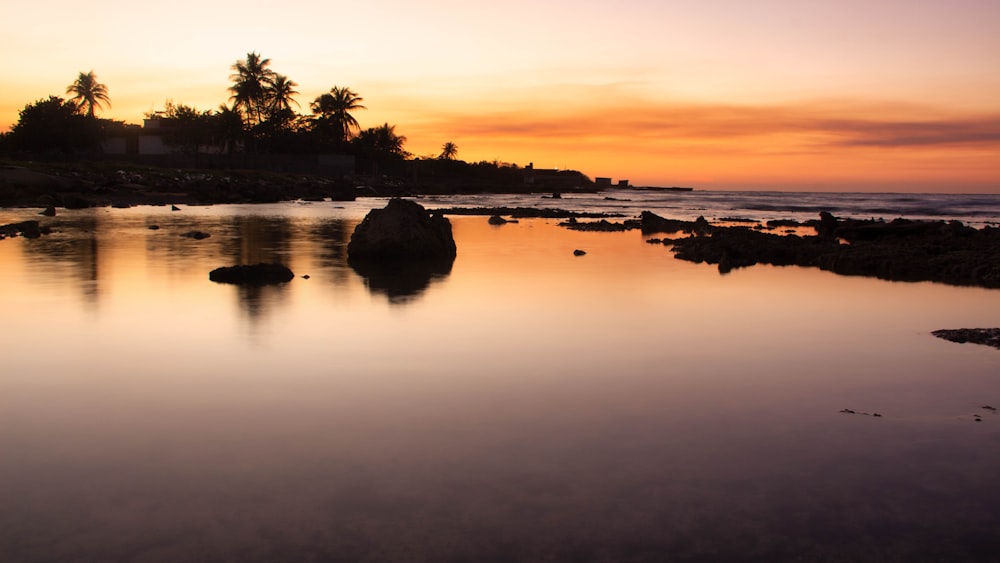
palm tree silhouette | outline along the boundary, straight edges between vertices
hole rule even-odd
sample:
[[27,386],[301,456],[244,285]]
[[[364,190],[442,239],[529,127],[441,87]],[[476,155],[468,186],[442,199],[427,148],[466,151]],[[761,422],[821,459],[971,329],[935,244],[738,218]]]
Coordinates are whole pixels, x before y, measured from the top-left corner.
[[445,143],[442,147],[442,151],[438,158],[442,160],[451,160],[455,159],[457,155],[458,149],[457,145],[451,141]]
[[101,108],[101,104],[105,103],[110,107],[110,101],[106,85],[99,83],[96,76],[92,70],[87,73],[80,72],[76,80],[66,88],[66,93],[76,95],[70,100],[77,103],[77,107],[81,110],[85,108],[88,116],[92,118],[95,116],[95,108]]
[[370,150],[400,157],[406,158],[411,155],[402,148],[408,139],[404,136],[396,134],[394,125],[390,125],[386,123],[381,126],[367,129],[361,132],[357,140],[360,145]]
[[359,129],[360,127],[357,121],[349,112],[360,109],[368,109],[359,103],[364,99],[347,87],[342,88],[335,86],[329,92],[318,97],[310,104],[310,108],[314,114],[318,115],[318,121],[334,127],[339,135],[342,142],[350,138],[352,129]]
[[276,74],[273,70],[267,68],[270,64],[270,59],[263,59],[257,52],[249,52],[244,60],[237,60],[231,68],[235,71],[230,77],[234,84],[228,88],[232,93],[233,109],[241,113],[247,126],[251,127],[259,123],[265,118],[268,108],[268,95]]
[[294,89],[299,85],[287,77],[279,74],[275,74],[271,82],[269,90],[269,95],[270,111],[276,114],[291,111],[291,103],[299,107],[299,103],[292,97],[300,93]]

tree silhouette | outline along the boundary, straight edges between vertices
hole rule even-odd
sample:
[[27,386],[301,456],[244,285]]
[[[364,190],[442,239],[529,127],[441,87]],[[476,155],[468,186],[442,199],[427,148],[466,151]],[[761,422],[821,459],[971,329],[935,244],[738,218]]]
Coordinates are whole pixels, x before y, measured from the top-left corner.
[[273,70],[269,69],[270,59],[265,59],[255,52],[251,52],[246,55],[246,59],[237,61],[231,67],[235,72],[229,77],[234,83],[228,88],[233,95],[229,98],[233,103],[233,109],[240,113],[243,118],[244,123],[248,129],[258,124],[265,119],[268,113],[269,99],[269,91],[273,85],[276,74]]
[[12,149],[39,153],[56,151],[67,153],[96,150],[99,146],[101,133],[102,121],[81,114],[77,103],[55,96],[26,105],[20,112],[18,121],[12,128],[5,140]]
[[445,143],[442,147],[442,151],[438,157],[439,159],[444,160],[453,160],[457,157],[458,148],[456,144],[450,141]]
[[361,128],[350,112],[355,110],[368,108],[360,104],[364,99],[347,87],[342,88],[335,86],[329,92],[318,97],[311,103],[310,108],[317,116],[316,120],[319,129],[337,134],[342,142],[348,140],[351,136],[351,130]]
[[101,104],[106,103],[110,108],[110,101],[106,85],[99,83],[93,70],[87,73],[80,72],[76,80],[66,88],[66,94],[75,94],[71,101],[73,101],[81,111],[85,109],[86,113],[89,117],[95,117],[95,108],[101,108]]
[[299,105],[300,104],[292,97],[300,93],[294,89],[299,85],[286,76],[278,74],[274,74],[270,85],[269,98],[270,111],[274,114],[280,114],[283,112],[292,112],[291,104]]
[[362,148],[374,152],[404,158],[410,157],[410,153],[404,150],[403,147],[406,141],[406,137],[395,133],[395,126],[386,123],[381,126],[367,129],[361,132],[356,140],[356,144]]

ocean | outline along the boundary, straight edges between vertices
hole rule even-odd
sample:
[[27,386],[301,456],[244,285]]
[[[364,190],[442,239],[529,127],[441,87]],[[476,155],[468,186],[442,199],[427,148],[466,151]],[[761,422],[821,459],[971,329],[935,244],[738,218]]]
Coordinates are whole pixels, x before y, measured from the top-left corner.
[[[1000,350],[936,339],[936,329],[998,326],[1000,291],[847,276],[808,268],[756,266],[721,274],[715,266],[681,261],[636,231],[602,233],[565,230],[557,220],[529,219],[494,227],[484,216],[451,216],[458,253],[450,271],[379,278],[363,276],[347,263],[346,246],[357,223],[384,199],[332,202],[66,210],[46,219],[35,209],[0,209],[0,224],[38,218],[54,231],[38,239],[0,239],[0,560],[16,562],[531,561],[993,561],[1000,553]],[[999,216],[993,196],[618,192],[595,194],[418,198],[426,206],[542,206],[636,214],[647,208],[672,218],[813,218],[820,208],[840,215],[956,219],[984,226]],[[217,266],[280,261],[296,274],[290,283],[259,287],[220,285],[207,277]],[[184,236],[195,229],[210,235],[200,240]]]
[[682,191],[616,189],[590,194],[563,194],[560,199],[541,199],[543,194],[510,196],[498,195],[429,197],[423,199],[434,206],[539,206],[581,211],[617,213],[627,216],[636,216],[645,209],[670,218],[689,220],[702,216],[709,220],[732,218],[759,220],[790,219],[801,221],[818,218],[820,211],[827,211],[839,217],[863,219],[882,218],[888,220],[900,217],[917,220],[957,220],[976,227],[1000,224],[1000,194],[852,193],[747,191]]

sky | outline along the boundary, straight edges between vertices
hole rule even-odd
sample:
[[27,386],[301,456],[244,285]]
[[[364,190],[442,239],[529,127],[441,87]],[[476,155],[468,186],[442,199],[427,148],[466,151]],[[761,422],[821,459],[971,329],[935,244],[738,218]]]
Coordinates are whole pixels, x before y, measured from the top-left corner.
[[458,158],[580,170],[589,176],[629,180],[633,185],[684,186],[706,189],[1000,193],[1000,0],[681,0],[487,0],[368,0],[354,3],[306,0],[285,5],[251,0],[236,4],[179,0],[166,4],[114,0],[88,5],[54,0],[43,3],[3,2],[0,48],[7,70],[0,86],[0,131],[11,127],[24,105],[64,91],[80,72],[93,71],[109,91],[112,107],[99,115],[135,124],[170,100],[206,111],[228,102],[231,66],[252,50],[271,60],[271,68],[298,83],[300,111],[308,114],[309,102],[334,86],[347,86],[362,96],[367,109],[354,114],[364,128],[390,123],[407,139],[406,149],[418,156],[437,155],[446,141],[458,145]]

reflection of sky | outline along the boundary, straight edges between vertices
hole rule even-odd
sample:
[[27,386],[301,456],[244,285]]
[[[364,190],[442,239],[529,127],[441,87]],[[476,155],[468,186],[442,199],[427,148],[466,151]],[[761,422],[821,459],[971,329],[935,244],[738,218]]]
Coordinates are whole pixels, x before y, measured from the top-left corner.
[[[816,548],[855,560],[872,553],[904,554],[987,543],[997,526],[996,424],[981,405],[998,403],[995,350],[940,341],[929,335],[931,329],[994,325],[1000,309],[996,291],[842,277],[800,268],[755,267],[720,276],[714,267],[674,260],[666,247],[645,244],[638,233],[574,233],[542,220],[491,227],[483,216],[452,219],[459,252],[451,273],[402,306],[370,293],[321,234],[331,232],[321,217],[277,218],[283,240],[253,238],[284,253],[297,277],[276,296],[261,294],[260,315],[248,318],[235,288],[207,281],[207,271],[231,259],[232,240],[248,240],[222,210],[200,210],[204,241],[180,238],[168,212],[156,216],[160,231],[148,231],[142,210],[108,211],[97,233],[98,305],[88,306],[74,269],[46,269],[47,256],[22,239],[0,241],[0,306],[5,318],[0,395],[0,542],[24,560],[146,558],[162,560],[235,554],[242,560],[328,558],[396,560],[415,553],[428,559],[574,559],[574,553],[608,553],[611,559],[662,552],[729,560],[735,554],[817,556]],[[885,414],[883,419],[838,413],[844,408]],[[43,272],[63,279],[35,283]]]

